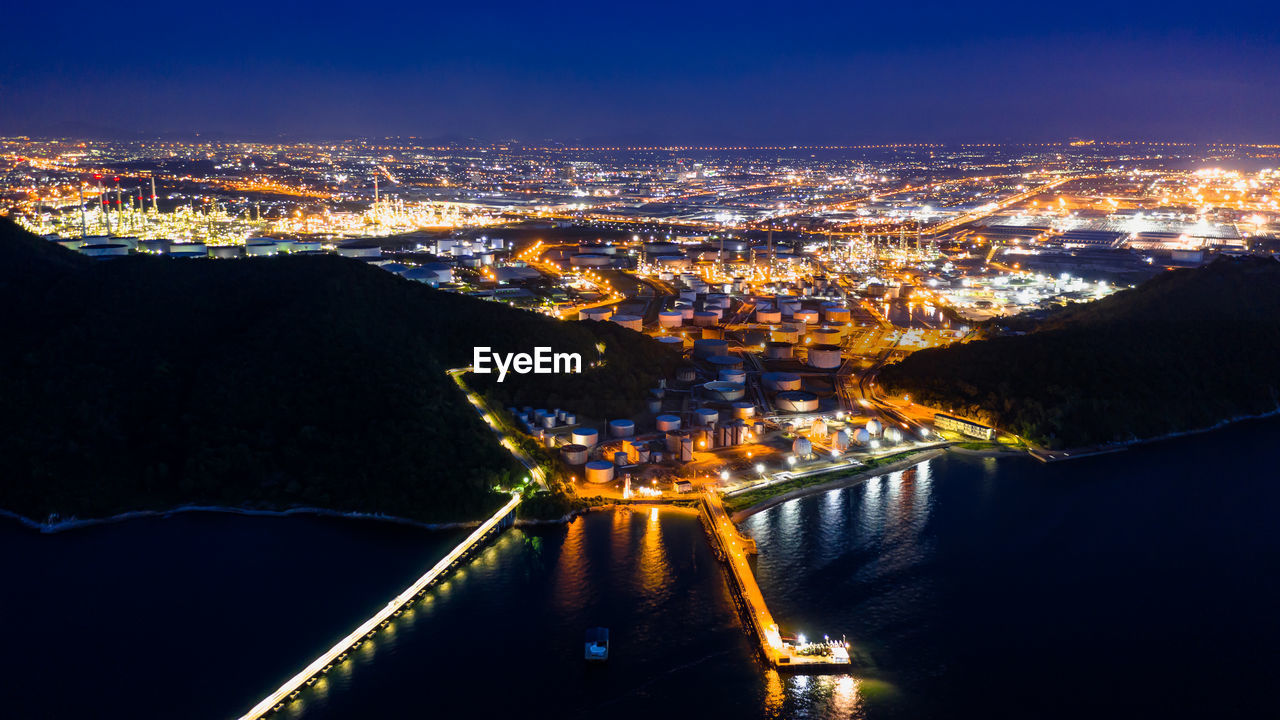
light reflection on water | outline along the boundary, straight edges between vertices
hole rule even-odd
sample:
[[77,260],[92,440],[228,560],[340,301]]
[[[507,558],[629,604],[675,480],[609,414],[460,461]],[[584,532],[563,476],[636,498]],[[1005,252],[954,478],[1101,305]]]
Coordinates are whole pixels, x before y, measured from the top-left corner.
[[[695,514],[674,510],[590,514],[569,524],[508,529],[461,572],[435,588],[290,705],[286,716],[314,719],[417,716],[429,697],[432,716],[473,717],[479,704],[503,703],[525,717],[622,719],[688,716],[748,718],[1051,717],[1146,716],[1255,717],[1243,704],[1259,699],[1277,674],[1273,615],[1280,598],[1270,560],[1280,556],[1273,514],[1280,492],[1267,473],[1280,424],[1274,423],[1061,466],[946,456],[845,488],[782,504],[744,522],[761,549],[755,564],[763,593],[785,633],[846,635],[859,665],[854,676],[780,676],[758,663]],[[52,702],[68,709],[58,717],[116,716],[137,693],[111,695],[114,688],[143,678],[167,716],[223,718],[247,707],[398,589],[430,562],[422,532],[309,519],[226,517],[144,521],[51,538],[14,533],[12,560],[33,583],[23,591],[36,599],[2,598],[14,614],[33,615],[74,588],[32,568],[59,568],[101,547],[95,602],[41,623],[39,638],[10,627],[41,661],[34,674],[21,662],[5,666],[23,718]],[[167,603],[138,606],[138,587],[181,593],[180,613],[160,623],[182,641],[157,652],[149,643],[111,644],[114,663],[130,671],[97,683],[112,662],[82,676],[89,688],[82,706],[47,679],[78,672],[64,648],[102,643],[100,629],[116,622],[143,628]],[[289,581],[249,606],[234,605],[229,577],[262,554],[299,564]],[[143,584],[164,564],[199,561],[205,546],[245,555],[210,584],[208,565],[179,587]],[[346,623],[318,613],[358,569],[401,548],[400,567],[388,566],[345,599]],[[194,661],[209,657],[225,669],[223,704],[206,708],[207,688],[174,692]],[[587,668],[582,659],[582,631],[595,624],[611,627],[614,648],[606,668]],[[228,609],[222,633],[246,624],[252,634],[220,652],[202,623],[223,618],[198,604],[204,599]],[[340,576],[325,561],[306,564],[309,548],[358,548]],[[255,589],[279,582],[279,563],[265,563]],[[272,652],[271,667],[242,672],[260,652]],[[151,565],[138,561],[152,547],[174,548]],[[1089,677],[1064,696],[1061,678]],[[307,590],[262,610],[296,585]]]

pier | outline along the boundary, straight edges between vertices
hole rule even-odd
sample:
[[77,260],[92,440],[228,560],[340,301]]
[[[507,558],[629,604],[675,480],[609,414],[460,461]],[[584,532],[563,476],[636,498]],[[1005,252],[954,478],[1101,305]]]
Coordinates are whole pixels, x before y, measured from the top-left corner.
[[280,688],[266,697],[241,716],[240,720],[257,720],[283,710],[289,699],[316,678],[328,672],[335,664],[343,661],[348,653],[376,634],[397,613],[424,595],[431,585],[469,556],[488,538],[513,524],[515,510],[522,498],[514,494],[503,506],[411,585],[391,600],[377,612],[283,684]]
[[719,496],[713,489],[703,489],[701,502],[702,517],[715,549],[727,565],[731,588],[742,604],[744,619],[749,629],[759,641],[761,656],[771,668],[783,671],[810,673],[845,673],[852,667],[847,648],[840,644],[829,645],[830,654],[809,655],[801,653],[802,647],[785,642],[766,604],[747,559],[757,552],[754,540],[743,535],[729,517]]

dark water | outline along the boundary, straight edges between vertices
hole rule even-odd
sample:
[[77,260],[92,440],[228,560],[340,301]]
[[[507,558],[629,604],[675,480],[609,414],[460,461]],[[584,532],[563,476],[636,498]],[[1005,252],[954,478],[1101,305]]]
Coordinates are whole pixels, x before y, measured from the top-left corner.
[[[290,717],[335,718],[509,715],[520,717],[921,717],[1267,717],[1280,665],[1280,475],[1273,464],[1280,424],[1272,421],[1059,466],[951,455],[861,485],[780,505],[744,523],[760,544],[760,584],[785,634],[847,634],[862,665],[853,678],[778,677],[758,665],[696,518],[676,511],[594,514],[569,525],[507,531],[470,566],[294,705]],[[7,571],[0,614],[12,649],[1,661],[0,717],[228,717],[249,707],[429,566],[459,536],[370,523],[318,519],[187,515],[42,537],[11,525],[0,527]],[[586,668],[580,658],[583,629],[596,623],[612,627],[613,658],[605,668]]]

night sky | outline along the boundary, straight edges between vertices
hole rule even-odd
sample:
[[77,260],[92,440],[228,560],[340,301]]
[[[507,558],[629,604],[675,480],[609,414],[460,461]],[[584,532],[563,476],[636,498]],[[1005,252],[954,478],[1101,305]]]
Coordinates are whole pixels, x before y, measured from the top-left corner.
[[1038,141],[1071,137],[1260,142],[1280,140],[1280,2],[1203,2],[1188,10],[1173,2],[965,3],[665,2],[460,3],[318,2],[271,8],[268,3],[91,3],[30,1],[5,3],[0,60],[0,133],[118,135],[169,133],[251,138],[332,138],[412,135],[433,140],[465,139],[621,143],[852,143],[898,141]]

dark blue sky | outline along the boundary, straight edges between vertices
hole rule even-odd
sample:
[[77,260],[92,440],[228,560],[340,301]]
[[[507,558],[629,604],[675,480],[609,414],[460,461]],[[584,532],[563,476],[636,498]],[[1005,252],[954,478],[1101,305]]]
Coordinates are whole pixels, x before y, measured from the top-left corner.
[[8,2],[0,51],[0,133],[48,134],[83,129],[262,136],[329,137],[400,135],[561,141],[830,143],[1063,139],[1068,136],[1205,141],[1280,141],[1280,3],[1203,2],[1185,9],[1172,2],[973,3],[748,2],[540,3],[320,2],[277,6],[265,2],[171,3]]

